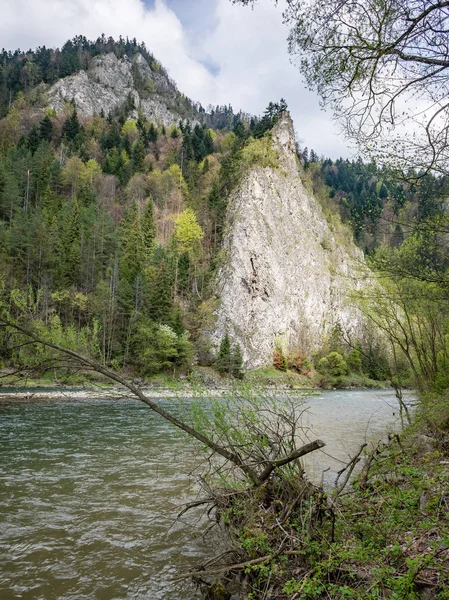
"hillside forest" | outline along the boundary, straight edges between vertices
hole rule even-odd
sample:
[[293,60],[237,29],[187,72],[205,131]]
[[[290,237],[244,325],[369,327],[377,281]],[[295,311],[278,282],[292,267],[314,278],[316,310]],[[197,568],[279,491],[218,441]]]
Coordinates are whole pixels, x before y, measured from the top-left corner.
[[[221,372],[242,376],[241,350],[225,338],[218,353],[202,335],[212,322],[216,299],[213,293],[214,274],[221,261],[220,249],[228,196],[251,165],[263,164],[270,142],[269,131],[280,113],[287,108],[285,102],[271,103],[262,117],[247,117],[228,106],[205,109],[182,96],[179,122],[169,127],[158,126],[136,111],[128,102],[113,114],[79,117],[75,103],[68,103],[60,115],[45,106],[45,91],[50,83],[84,68],[97,54],[113,52],[119,57],[139,52],[155,62],[144,46],[134,41],[100,38],[93,43],[80,36],[68,41],[61,50],[42,49],[0,53],[0,262],[2,302],[12,317],[26,316],[43,336],[75,348],[117,369],[124,369],[143,377],[162,372],[188,372],[192,364],[213,365]],[[402,175],[382,164],[344,159],[333,161],[297,145],[304,177],[331,218],[341,218],[372,264],[397,283],[413,268],[428,273],[424,298],[431,294],[437,304],[445,294],[447,259],[441,241],[444,231],[446,178],[420,173]],[[316,357],[274,355],[274,365],[282,371],[291,368],[306,374],[321,362],[322,371],[330,370],[322,359],[334,352],[341,356],[345,365],[336,371],[362,370],[375,380],[390,376],[380,347],[350,347],[336,334]],[[3,366],[31,367],[41,360],[25,346],[15,346],[4,339]],[[435,338],[432,382],[447,385],[442,373],[446,361],[445,326],[442,320]],[[415,375],[430,367],[418,363]]]

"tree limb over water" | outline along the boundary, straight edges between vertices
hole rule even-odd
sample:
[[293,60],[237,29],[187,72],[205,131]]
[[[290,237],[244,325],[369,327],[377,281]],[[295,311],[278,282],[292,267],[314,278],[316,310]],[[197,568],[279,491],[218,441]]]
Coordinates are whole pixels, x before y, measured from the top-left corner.
[[[246,440],[246,444],[238,446],[228,438],[228,445],[220,444],[194,427],[176,417],[165,410],[150,398],[136,385],[121,375],[95,360],[76,351],[44,339],[29,329],[19,324],[0,317],[0,326],[18,332],[33,343],[42,345],[70,358],[72,368],[88,368],[127,388],[132,394],[160,416],[172,424],[200,442],[215,453],[239,468],[251,482],[253,486],[260,486],[269,479],[274,470],[291,463],[301,457],[324,446],[324,442],[318,439],[299,448],[293,447],[288,454],[282,456],[278,455],[284,447],[278,438],[270,440],[266,431],[260,438],[263,445],[267,444],[272,448],[277,446],[277,451],[270,457],[266,456],[263,450],[254,447],[254,440]],[[296,428],[296,423],[293,419],[292,426]],[[279,426],[276,433],[279,438]]]

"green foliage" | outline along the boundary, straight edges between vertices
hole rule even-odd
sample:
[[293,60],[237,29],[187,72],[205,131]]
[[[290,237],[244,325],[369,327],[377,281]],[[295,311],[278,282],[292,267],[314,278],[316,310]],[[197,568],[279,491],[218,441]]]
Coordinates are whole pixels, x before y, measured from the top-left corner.
[[320,373],[325,374],[329,374],[335,377],[339,377],[348,374],[348,366],[346,361],[340,353],[336,352],[332,352],[319,360],[317,365],[317,369]]
[[143,164],[145,156],[145,148],[142,140],[138,139],[134,144],[132,150],[133,169],[135,173],[143,170]]
[[346,357],[347,367],[350,372],[358,373],[362,373],[362,357],[361,353],[359,349],[352,349]]
[[62,136],[69,142],[75,142],[80,134],[82,127],[79,121],[77,113],[76,106],[72,112],[71,116],[68,117],[63,126],[62,131]]
[[[394,436],[388,444],[380,444],[374,452],[366,472],[361,474],[350,492],[341,494],[310,485],[297,473],[280,472],[271,486],[259,488],[246,486],[243,493],[238,481],[230,475],[207,481],[209,495],[214,489],[221,522],[225,525],[227,534],[239,550],[242,562],[252,561],[244,571],[254,598],[262,597],[268,589],[273,597],[306,600],[328,598],[342,599],[377,598],[417,599],[422,597],[424,582],[421,573],[432,574],[432,592],[436,598],[445,598],[449,571],[446,558],[448,515],[441,502],[448,484],[448,473],[443,456],[447,458],[447,445],[445,441],[449,427],[447,399],[434,397],[418,411],[416,422],[399,436]],[[232,392],[239,399],[224,410],[223,403],[211,406],[207,413],[198,406],[194,425],[216,433],[217,439],[229,439],[233,447],[244,448],[245,442],[268,453],[273,447],[261,432],[272,432],[277,426],[278,405],[270,399],[270,417],[268,428],[261,419],[265,405],[247,399],[245,395]],[[242,439],[239,435],[243,426],[246,430]],[[433,448],[429,451],[429,439]]]
[[[63,326],[79,331],[98,323],[99,356],[104,363],[116,367],[139,368],[136,338],[141,322],[154,331],[161,344],[157,356],[149,357],[150,370],[179,368],[183,360],[188,365],[191,346],[184,333],[187,325],[199,344],[199,324],[203,319],[200,297],[207,306],[209,288],[229,184],[233,172],[241,171],[241,156],[237,154],[223,170],[218,201],[207,202],[213,186],[218,186],[220,167],[229,152],[212,128],[230,131],[239,119],[241,136],[248,126],[243,115],[235,116],[230,106],[215,107],[210,115],[178,93],[172,81],[166,80],[183,121],[179,128],[159,129],[139,112],[137,120],[126,120],[134,102],[131,96],[115,114],[99,115],[80,121],[74,102],[67,106],[64,117],[51,110],[39,112],[39,83],[49,84],[80,69],[88,69],[93,57],[113,52],[118,58],[129,57],[135,84],[143,95],[158,92],[158,80],[168,74],[138,42],[101,37],[93,43],[79,35],[59,50],[41,48],[31,52],[1,53],[0,72],[0,262],[7,292],[26,289],[30,284],[42,300],[32,320],[47,323],[56,315]],[[132,61],[138,51],[158,72],[151,91]],[[158,327],[167,326],[177,335],[177,356],[170,358],[170,336]],[[240,349],[235,349],[231,370],[240,375]],[[203,123],[190,125],[189,118]],[[5,104],[11,105],[3,119]]]
[[204,233],[197,221],[196,215],[192,209],[186,208],[179,216],[176,220],[175,225],[174,239],[176,243],[179,253],[187,253],[191,255],[196,255],[199,251],[199,245],[204,236]]
[[278,168],[278,159],[277,154],[273,147],[272,137],[268,136],[265,136],[258,139],[250,138],[242,150],[241,155],[243,163],[247,168],[257,165],[258,166],[265,167]]
[[167,369],[172,370],[189,364],[191,360],[193,349],[186,333],[178,335],[168,324],[156,324],[146,320],[142,320],[137,326],[132,342],[132,351],[135,363],[143,375],[150,375]]
[[218,355],[215,364],[215,368],[223,375],[228,375],[240,379],[243,377],[243,359],[240,347],[238,343],[232,344],[231,343],[227,332],[221,342]]
[[156,224],[154,216],[154,207],[152,198],[149,198],[145,207],[144,212],[142,218],[142,232],[144,245],[148,254],[150,254],[154,248],[155,241],[156,235]]
[[287,102],[282,98],[279,103],[270,102],[262,118],[252,122],[250,128],[252,135],[256,138],[261,138],[272,129],[279,119],[283,112],[287,111]]
[[273,366],[278,370],[283,372],[287,371],[288,367],[288,363],[284,353],[283,348],[279,345],[277,345],[274,351],[273,356]]
[[[391,349],[393,363],[389,372],[401,374],[405,369],[401,364],[405,361],[409,370],[413,373],[415,384],[422,389],[439,389],[445,385],[449,353],[449,347],[447,343],[449,317],[447,311],[446,273],[447,261],[443,247],[437,243],[426,245],[429,237],[418,232],[413,235],[398,249],[391,250],[383,249],[372,258],[372,268],[382,275],[382,286],[378,286],[374,293],[359,294],[359,304],[365,315],[381,330]],[[416,255],[417,269],[411,255]],[[427,261],[426,257],[433,257]]]

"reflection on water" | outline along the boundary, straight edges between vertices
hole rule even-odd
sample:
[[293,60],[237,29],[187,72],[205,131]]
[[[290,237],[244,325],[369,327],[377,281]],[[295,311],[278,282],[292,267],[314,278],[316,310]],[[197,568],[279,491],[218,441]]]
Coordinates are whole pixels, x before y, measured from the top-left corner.
[[[138,402],[129,400],[72,402],[64,400],[60,402],[39,402],[28,404],[0,404],[0,599],[46,599],[190,599],[197,597],[194,589],[184,582],[177,589],[167,582],[172,576],[190,569],[204,557],[215,554],[212,541],[208,545],[187,522],[173,522],[181,506],[195,496],[196,491],[188,474],[195,464],[197,451],[181,432],[175,430]],[[313,427],[309,434],[311,438],[320,437],[326,441],[326,452],[344,461],[365,439],[376,440],[385,432],[387,424],[393,421],[396,405],[391,393],[337,391],[310,398],[310,412],[306,419]],[[307,466],[318,480],[323,469],[330,465],[335,472],[341,466],[321,453],[309,458]]]

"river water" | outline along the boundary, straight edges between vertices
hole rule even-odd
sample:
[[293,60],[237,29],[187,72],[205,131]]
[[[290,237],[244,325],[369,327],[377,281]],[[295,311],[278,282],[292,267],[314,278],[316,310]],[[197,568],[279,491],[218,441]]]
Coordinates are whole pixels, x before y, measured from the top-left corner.
[[[199,460],[199,448],[137,401],[124,399],[73,401],[63,399],[28,403],[0,401],[0,599],[5,600],[18,598],[52,600],[172,599],[189,600],[199,596],[190,583],[172,584],[169,579],[193,568],[217,553],[217,539],[202,539],[198,512],[177,522],[176,516],[184,504],[197,497],[197,488],[190,474]],[[319,437],[327,443],[324,451],[309,456],[306,467],[311,477],[318,482],[325,468],[324,482],[330,484],[344,461],[365,441],[377,443],[397,419],[397,405],[391,391],[333,391],[309,398],[310,407],[305,418],[305,435],[311,439]],[[160,403],[175,412],[181,409],[166,399]]]

